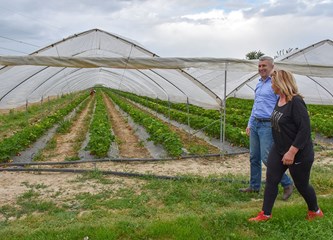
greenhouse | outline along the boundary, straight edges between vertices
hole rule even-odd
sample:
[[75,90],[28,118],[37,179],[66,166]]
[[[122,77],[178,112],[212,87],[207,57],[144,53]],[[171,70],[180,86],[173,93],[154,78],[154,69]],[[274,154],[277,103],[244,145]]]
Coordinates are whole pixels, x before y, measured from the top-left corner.
[[[0,56],[0,81],[1,85],[0,96],[0,109],[9,109],[24,105],[28,102],[36,102],[51,96],[55,96],[91,88],[96,85],[100,85],[110,88],[134,93],[143,96],[176,102],[193,104],[206,108],[219,109],[227,97],[232,96],[243,98],[253,98],[253,89],[258,79],[256,62],[236,59],[186,58],[162,58],[135,42],[113,34],[97,29],[93,29],[69,37],[39,50],[27,56],[15,57]],[[333,104],[333,80],[333,41],[325,40],[303,49],[289,53],[289,55],[276,60],[275,66],[295,72],[300,90],[305,97],[306,103],[327,104]]]

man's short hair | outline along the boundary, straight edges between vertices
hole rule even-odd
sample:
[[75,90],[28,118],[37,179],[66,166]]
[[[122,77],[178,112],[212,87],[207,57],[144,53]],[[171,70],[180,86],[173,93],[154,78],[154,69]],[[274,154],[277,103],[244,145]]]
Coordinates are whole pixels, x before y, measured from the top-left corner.
[[259,56],[259,61],[265,61],[266,60],[272,63],[273,65],[274,63],[274,59],[272,57],[268,56],[261,56],[260,58]]

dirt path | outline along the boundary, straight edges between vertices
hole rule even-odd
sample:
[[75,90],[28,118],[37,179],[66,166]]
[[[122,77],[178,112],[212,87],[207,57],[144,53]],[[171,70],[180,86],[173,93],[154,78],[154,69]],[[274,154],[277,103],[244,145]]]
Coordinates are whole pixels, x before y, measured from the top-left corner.
[[[41,198],[50,200],[56,195],[57,201],[60,204],[76,194],[84,192],[94,193],[100,191],[104,188],[120,188],[124,186],[131,186],[134,184],[139,184],[145,181],[136,178],[109,176],[105,177],[113,182],[107,185],[99,183],[94,180],[83,181],[78,180],[83,176],[81,174],[71,173],[54,173],[44,172],[40,173],[26,172],[0,172],[0,207],[4,205],[15,203],[16,199],[21,195],[29,190],[29,186],[36,185],[44,185],[48,187],[43,192]],[[222,158],[198,159],[188,159],[172,161],[149,162],[143,163],[134,162],[132,163],[122,163],[110,162],[93,164],[91,163],[86,163],[82,165],[72,166],[64,166],[70,168],[79,168],[94,169],[95,165],[100,170],[106,170],[126,172],[132,172],[149,174],[177,176],[184,175],[209,176],[218,176],[222,177],[226,174],[230,173],[243,174],[247,177],[249,169],[248,157],[247,153],[242,155]]]
[[189,134],[183,130],[174,126],[170,124],[169,125],[170,129],[175,132],[179,135],[184,146],[188,151],[195,151],[192,153],[197,154],[219,154],[220,150],[216,147],[208,143],[204,140],[198,137],[194,136],[193,135],[189,137]]
[[47,157],[46,161],[57,162],[63,161],[67,158],[77,156],[77,149],[75,149],[75,147],[79,138],[83,133],[84,136],[87,131],[87,129],[85,126],[85,120],[87,116],[89,111],[89,107],[92,102],[91,100],[80,114],[76,120],[77,121],[73,122],[69,132],[65,134],[56,134],[55,137],[56,144],[57,148],[50,150],[44,150],[44,156],[48,156]]
[[134,133],[134,131],[130,125],[126,122],[124,118],[121,114],[115,107],[110,98],[103,94],[104,101],[108,110],[110,116],[111,124],[113,130],[118,144],[120,157],[129,158],[146,158],[151,157],[148,150],[144,147],[139,139]]

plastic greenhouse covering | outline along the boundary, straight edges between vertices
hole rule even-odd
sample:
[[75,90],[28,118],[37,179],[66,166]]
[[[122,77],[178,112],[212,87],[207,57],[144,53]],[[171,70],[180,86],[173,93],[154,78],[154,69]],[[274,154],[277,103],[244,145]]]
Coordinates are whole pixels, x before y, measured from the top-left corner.
[[[7,109],[14,108],[30,102],[36,102],[48,97],[84,90],[98,85],[159,99],[192,104],[207,108],[222,108],[227,97],[254,98],[254,88],[258,80],[257,67],[257,61],[253,61],[225,58],[166,58],[160,57],[135,42],[113,34],[97,29],[93,29],[69,37],[48,46],[26,56],[0,56],[0,109]],[[275,61],[275,67],[289,70],[294,73],[300,90],[307,103],[324,104],[333,104],[333,42],[329,40],[324,40],[305,48],[285,55]]]

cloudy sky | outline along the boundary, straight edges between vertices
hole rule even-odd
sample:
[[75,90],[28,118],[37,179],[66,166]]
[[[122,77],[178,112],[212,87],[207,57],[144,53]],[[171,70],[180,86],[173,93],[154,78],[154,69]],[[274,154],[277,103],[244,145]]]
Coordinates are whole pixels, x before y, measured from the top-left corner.
[[275,56],[279,50],[286,50],[290,48],[303,48],[325,39],[333,39],[333,0],[103,0],[0,0],[0,55],[22,55],[30,53],[74,34],[96,28],[134,40],[149,50],[163,57],[222,57],[245,58],[246,53],[253,51],[260,51],[268,55]]

